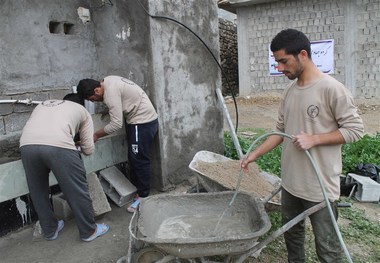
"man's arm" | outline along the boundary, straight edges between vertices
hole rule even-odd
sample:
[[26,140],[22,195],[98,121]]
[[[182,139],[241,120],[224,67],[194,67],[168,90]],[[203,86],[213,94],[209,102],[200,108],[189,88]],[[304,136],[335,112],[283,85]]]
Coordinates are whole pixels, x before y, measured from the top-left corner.
[[310,135],[303,132],[299,134],[295,135],[292,136],[292,141],[295,147],[300,150],[307,150],[313,147],[321,145],[331,145],[342,144],[346,143],[344,138],[339,130],[336,130],[330,133]]
[[86,155],[90,155],[94,152],[95,146],[94,147],[94,142],[92,139],[92,135],[94,132],[93,122],[90,114],[83,107],[83,111],[84,111],[86,116],[84,120],[80,125],[79,129],[80,145],[82,153]]
[[93,138],[94,142],[95,142],[102,137],[107,136],[105,135],[109,135],[104,131],[104,128],[102,128],[100,129],[94,133]]
[[273,149],[283,142],[283,138],[279,135],[271,135],[257,148],[253,151],[248,154],[248,156],[243,156],[240,162],[241,168],[246,172],[248,172],[248,164],[254,161],[261,156],[265,154]]

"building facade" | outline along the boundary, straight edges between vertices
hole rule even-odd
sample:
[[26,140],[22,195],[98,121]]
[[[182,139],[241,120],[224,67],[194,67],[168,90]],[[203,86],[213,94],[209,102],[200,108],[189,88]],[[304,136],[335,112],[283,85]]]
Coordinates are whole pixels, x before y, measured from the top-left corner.
[[271,0],[267,1],[255,0],[229,0],[230,4],[226,8],[237,13],[239,64],[239,95],[250,95],[261,92],[272,91],[282,91],[288,82],[287,78],[270,75],[269,66],[269,46],[272,39],[279,31],[289,28],[295,28],[305,33],[311,41],[334,40],[334,71],[331,75],[343,83],[351,92],[355,98],[380,98],[380,0]]

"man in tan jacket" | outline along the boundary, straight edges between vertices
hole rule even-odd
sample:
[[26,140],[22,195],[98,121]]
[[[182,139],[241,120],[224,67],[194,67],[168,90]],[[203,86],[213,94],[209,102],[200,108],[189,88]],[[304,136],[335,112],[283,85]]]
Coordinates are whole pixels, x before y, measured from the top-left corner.
[[25,126],[20,139],[20,145],[21,157],[25,172],[29,190],[34,207],[38,216],[44,237],[48,240],[55,240],[64,226],[64,220],[57,220],[52,209],[49,198],[49,174],[51,170],[57,180],[63,194],[73,212],[80,236],[83,241],[90,241],[106,233],[110,227],[105,224],[96,224],[94,219],[92,201],[89,194],[85,168],[81,155],[76,146],[74,140],[75,135],[79,133],[80,140],[79,145],[82,152],[86,155],[92,154],[94,150],[93,133],[93,124],[91,116],[85,108],[76,102],[80,101],[76,94],[67,94],[63,100],[47,100],[36,106]]
[[91,79],[82,79],[77,86],[78,93],[81,98],[92,101],[103,101],[109,108],[110,121],[105,127],[100,129],[94,133],[94,142],[102,137],[112,133],[123,127],[124,118],[126,122],[126,128],[128,148],[128,157],[130,169],[130,176],[131,182],[137,187],[137,195],[134,199],[134,202],[126,209],[130,212],[134,212],[139,205],[141,198],[147,197],[150,192],[151,168],[150,153],[153,140],[158,130],[158,116],[154,107],[147,95],[136,83],[123,77],[117,76],[107,76],[101,82]]
[[[305,210],[323,201],[324,197],[315,171],[310,161],[304,151],[309,150],[319,169],[326,188],[327,194],[337,220],[338,216],[336,202],[339,198],[340,192],[340,176],[342,169],[341,145],[359,140],[363,136],[364,130],[363,123],[354,105],[352,96],[342,84],[332,77],[320,71],[311,59],[311,45],[309,40],[302,32],[292,29],[288,29],[280,32],[271,42],[271,49],[278,64],[278,70],[292,81],[285,90],[281,102],[276,127],[276,131],[292,136],[292,140],[285,140],[279,135],[272,135],[260,146],[240,161],[242,169],[247,170],[250,163],[282,143],[281,173],[282,183],[282,216],[284,225]],[[311,215],[310,219],[315,237],[316,251],[320,262],[342,262],[341,254],[342,250],[327,207]],[[305,222],[302,221],[284,233],[288,254],[288,262],[298,263],[305,262],[304,244],[305,234]]]

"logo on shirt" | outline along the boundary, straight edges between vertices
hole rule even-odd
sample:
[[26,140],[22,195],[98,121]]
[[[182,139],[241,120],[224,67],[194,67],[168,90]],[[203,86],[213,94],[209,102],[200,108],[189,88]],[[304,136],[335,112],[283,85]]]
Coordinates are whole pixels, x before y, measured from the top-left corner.
[[47,100],[43,102],[42,101],[42,105],[48,107],[54,107],[59,105],[65,102],[64,100]]
[[135,85],[135,83],[125,78],[121,78],[121,82],[122,81],[130,85]]
[[316,118],[319,114],[319,107],[314,105],[310,105],[307,110],[307,113],[310,118]]
[[134,154],[138,154],[138,144],[132,144],[131,147],[132,147],[132,151]]

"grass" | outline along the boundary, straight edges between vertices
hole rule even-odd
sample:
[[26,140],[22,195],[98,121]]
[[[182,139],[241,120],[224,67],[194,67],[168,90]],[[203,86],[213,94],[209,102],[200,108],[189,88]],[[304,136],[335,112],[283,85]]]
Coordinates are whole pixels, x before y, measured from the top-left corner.
[[[351,208],[342,208],[338,210],[340,214],[338,223],[342,221],[344,224],[339,226],[343,239],[354,263],[371,263],[380,262],[380,225],[380,221],[375,222],[370,220],[366,215],[364,210],[359,209],[355,207],[356,201],[344,197],[341,202],[349,202],[354,204]],[[360,141],[342,146],[342,173],[345,174],[353,170],[358,163],[367,163],[380,164],[380,132],[373,136],[365,135]],[[283,237],[281,236],[269,244],[261,253],[259,257],[252,262],[285,262],[287,254]],[[263,156],[259,158],[256,162],[260,169],[280,177],[281,171],[280,163],[281,155],[281,145],[275,149]],[[255,139],[267,132],[262,129],[247,129],[238,132],[238,139],[244,154],[245,154]],[[316,256],[311,226],[307,223],[305,247],[307,260],[308,263],[315,263],[319,262]],[[239,159],[229,132],[225,132],[224,138],[225,146],[225,156],[234,159]],[[281,216],[280,212],[270,212],[269,215],[272,226],[271,230],[266,235],[261,237],[259,241],[261,240],[281,226]],[[344,262],[348,261],[343,254]]]

